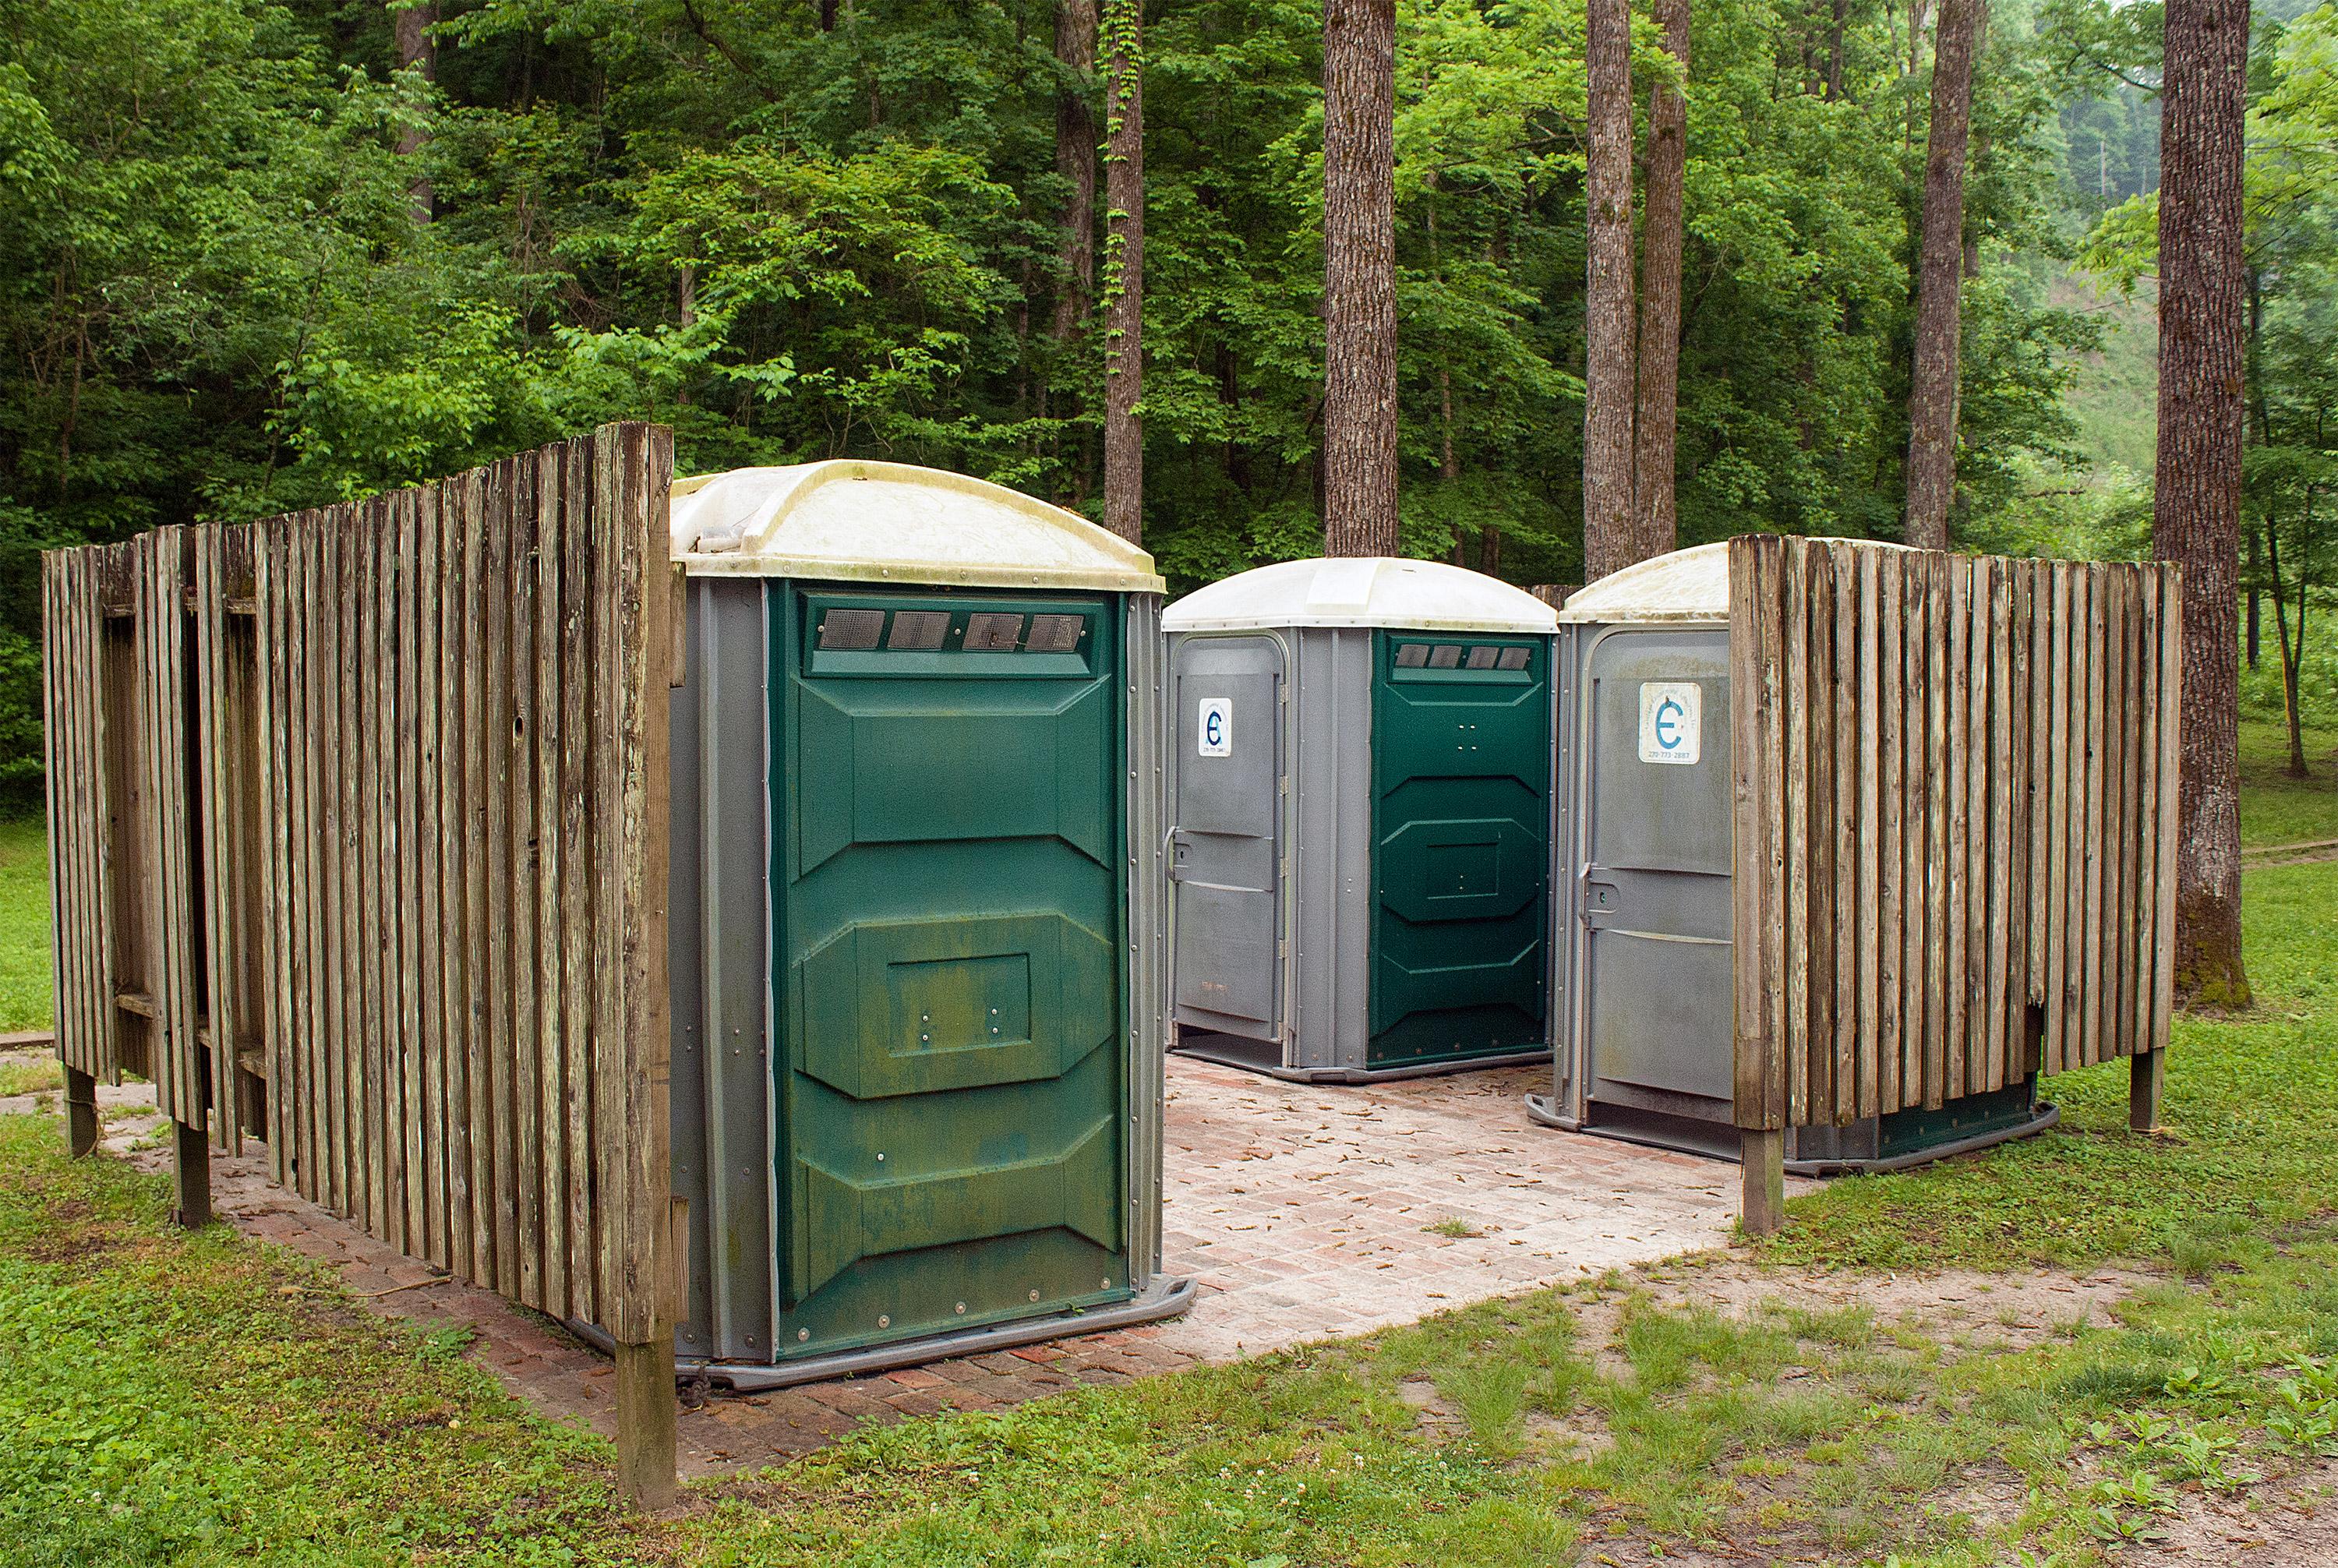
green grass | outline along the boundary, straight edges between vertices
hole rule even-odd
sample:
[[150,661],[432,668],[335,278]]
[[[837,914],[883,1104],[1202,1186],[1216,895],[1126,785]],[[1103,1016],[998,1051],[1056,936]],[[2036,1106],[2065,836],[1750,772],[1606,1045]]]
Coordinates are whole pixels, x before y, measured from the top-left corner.
[[110,1160],[66,1161],[54,1121],[6,1116],[0,1123],[0,1558],[17,1568],[219,1563],[402,1563],[440,1555],[469,1562],[559,1563],[616,1523],[601,1442],[536,1422],[451,1345],[364,1318],[344,1306],[332,1279],[218,1226],[190,1239],[168,1229],[165,1183]]
[[[2123,1067],[2056,1080],[2066,1131],[1922,1173],[1842,1181],[1793,1204],[1785,1235],[1742,1255],[1800,1272],[2118,1260],[2156,1274],[2116,1316],[1999,1346],[1987,1308],[1961,1326],[1772,1307],[1733,1319],[1698,1303],[1694,1285],[1710,1257],[1666,1268],[1687,1298],[1660,1305],[1645,1273],[1469,1308],[1355,1342],[859,1433],[803,1461],[693,1490],[693,1509],[669,1522],[626,1521],[612,1503],[606,1446],[530,1418],[452,1344],[362,1317],[309,1264],[215,1229],[188,1239],[165,1225],[165,1183],[109,1161],[65,1162],[54,1121],[0,1117],[0,1557],[11,1564],[606,1563],[923,1568],[1060,1563],[1135,1568],[1292,1568],[1634,1562],[1699,1544],[1732,1557],[1970,1568],[2016,1562],[2090,1563],[2171,1509],[2338,1450],[2338,861],[2248,871],[2249,966],[2263,1003],[2245,1017],[2183,1020],[2171,1053],[2166,1138],[2127,1132]],[[2334,816],[2330,786],[2269,792],[2254,762],[2244,814],[2254,841],[2293,841]]]
[[28,1062],[0,1062],[0,1098],[63,1089],[63,1068],[58,1062],[52,1058]]
[[2307,728],[2303,734],[2310,775],[2301,780],[2286,774],[2288,753],[2286,731],[2279,723],[2244,720],[2240,727],[2240,762],[2243,784],[2242,827],[2244,846],[2270,846],[2338,839],[2338,730]]
[[0,820],[0,1033],[46,1029],[52,1025],[52,974],[49,939],[49,897],[45,827],[41,818]]

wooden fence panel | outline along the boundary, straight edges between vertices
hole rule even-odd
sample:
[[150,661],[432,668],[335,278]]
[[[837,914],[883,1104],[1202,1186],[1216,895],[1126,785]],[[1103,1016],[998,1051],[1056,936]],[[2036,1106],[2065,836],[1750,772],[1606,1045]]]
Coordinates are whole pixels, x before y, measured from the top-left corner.
[[2058,1072],[2158,1050],[2166,1040],[2173,876],[2174,694],[2180,632],[2174,567],[2015,561],[1803,540],[1745,536],[1731,543],[1735,804],[1737,1122],[1750,1132],[1867,1117],[2000,1089],[2036,1070]]
[[49,553],[43,575],[58,1047],[68,1065],[100,1077],[146,1072],[171,1115],[234,1148],[244,1135],[266,1138],[275,1178],[388,1241],[547,1314],[597,1323],[624,1346],[651,1343],[666,1304],[670,1242],[666,1015],[667,694],[673,673],[666,508],[672,436],[652,426],[619,426],[431,485],[247,526],[160,529],[125,545]]

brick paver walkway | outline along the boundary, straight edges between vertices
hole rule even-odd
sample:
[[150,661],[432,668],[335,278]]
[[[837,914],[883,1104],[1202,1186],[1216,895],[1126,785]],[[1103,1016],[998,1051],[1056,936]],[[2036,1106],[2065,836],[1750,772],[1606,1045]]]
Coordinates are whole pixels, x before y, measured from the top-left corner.
[[[1164,1254],[1167,1273],[1196,1277],[1201,1289],[1194,1312],[1177,1321],[807,1387],[696,1401],[682,1421],[684,1473],[699,1475],[802,1453],[860,1425],[948,1409],[999,1409],[1079,1384],[1117,1382],[1198,1361],[1221,1361],[1417,1319],[1435,1311],[1722,1242],[1734,1216],[1735,1169],[1697,1158],[1539,1129],[1527,1120],[1519,1098],[1547,1083],[1545,1071],[1517,1068],[1366,1087],[1294,1085],[1186,1058],[1173,1058],[1168,1078]],[[442,1276],[267,1181],[262,1156],[213,1160],[214,1205],[238,1228],[334,1266],[368,1308],[423,1328],[468,1327],[476,1357],[540,1412],[609,1430],[614,1413],[606,1360],[544,1318]],[[161,1169],[168,1154],[137,1147],[159,1129],[139,1085],[103,1093],[110,1149]]]

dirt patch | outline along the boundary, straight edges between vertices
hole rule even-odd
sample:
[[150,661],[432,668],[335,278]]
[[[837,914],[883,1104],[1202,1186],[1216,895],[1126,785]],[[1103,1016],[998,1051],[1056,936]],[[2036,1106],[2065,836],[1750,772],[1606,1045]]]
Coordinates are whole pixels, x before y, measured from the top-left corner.
[[2323,1460],[2293,1476],[2239,1495],[2205,1494],[2188,1498],[2183,1509],[2161,1523],[2159,1538],[2121,1558],[2127,1568],[2229,1568],[2235,1564],[2258,1564],[2275,1568],[2338,1568],[2338,1460]]
[[2022,1348],[2069,1334],[2077,1326],[2108,1323],[2112,1307],[2155,1277],[2110,1268],[2073,1274],[2045,1270],[1988,1274],[1960,1270],[1932,1274],[1835,1275],[1767,1271],[1731,1256],[1713,1254],[1576,1289],[1570,1295],[1583,1345],[1603,1377],[1629,1377],[1629,1365],[1616,1346],[1619,1323],[1628,1306],[1667,1310],[1703,1306],[1735,1321],[1796,1312],[1823,1317],[1863,1309],[1883,1334],[1899,1328],[1946,1344],[1993,1348]]

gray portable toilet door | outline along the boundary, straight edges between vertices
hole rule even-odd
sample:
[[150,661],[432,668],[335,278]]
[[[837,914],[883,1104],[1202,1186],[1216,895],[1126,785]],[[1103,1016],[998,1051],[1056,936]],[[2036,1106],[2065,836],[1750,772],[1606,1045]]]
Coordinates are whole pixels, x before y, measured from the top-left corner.
[[1265,635],[1179,637],[1171,657],[1177,727],[1173,856],[1174,1019],[1182,1026],[1271,1042],[1282,1037],[1281,904],[1283,652],[1280,640]]
[[1582,870],[1579,884],[1583,982],[1577,1002],[1589,1049],[1586,1070],[1589,1121],[1628,1122],[1647,1113],[1728,1127],[1733,1120],[1732,799],[1727,628],[1616,630],[1598,636],[1586,656],[1584,686]]

